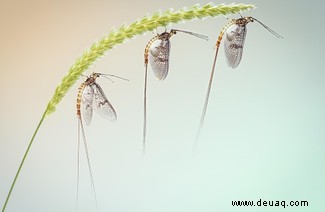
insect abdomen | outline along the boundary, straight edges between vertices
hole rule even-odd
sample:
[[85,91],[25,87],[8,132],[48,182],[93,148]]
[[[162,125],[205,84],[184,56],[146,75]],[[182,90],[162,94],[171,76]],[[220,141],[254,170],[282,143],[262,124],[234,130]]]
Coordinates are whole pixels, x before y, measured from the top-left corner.
[[234,19],[228,23],[229,24],[225,25],[220,33],[216,43],[216,47],[219,48],[222,38],[226,30],[232,25],[236,23],[236,20]]
[[86,83],[82,83],[78,89],[77,102],[76,107],[77,105],[77,116],[80,117],[81,117],[81,111],[80,113],[81,104],[81,100],[83,91],[86,85]]
[[144,58],[145,60],[145,64],[148,64],[148,61],[149,49],[153,42],[158,39],[158,35],[157,35],[151,39],[148,43],[145,48]]

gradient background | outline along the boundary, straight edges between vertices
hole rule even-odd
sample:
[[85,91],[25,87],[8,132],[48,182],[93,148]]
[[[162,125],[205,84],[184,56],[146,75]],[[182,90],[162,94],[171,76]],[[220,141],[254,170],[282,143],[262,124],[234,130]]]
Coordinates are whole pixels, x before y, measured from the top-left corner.
[[[180,33],[172,38],[170,72],[165,82],[158,82],[150,70],[148,93],[148,140],[146,158],[141,158],[143,90],[143,50],[153,33],[149,32],[111,50],[84,74],[99,72],[116,74],[128,78],[130,82],[115,80],[114,84],[103,78],[97,79],[118,114],[118,122],[112,123],[95,114],[91,126],[85,128],[88,142],[100,211],[129,212],[149,212],[184,211],[188,212],[247,211],[324,211],[325,183],[325,129],[325,99],[324,44],[323,37],[325,30],[322,26],[324,2],[318,1],[252,1],[241,1],[254,4],[259,8],[242,15],[252,15],[285,37],[279,40],[257,23],[249,24],[242,62],[235,71],[227,67],[222,46],[219,56],[205,124],[195,159],[192,152],[214,54],[214,45],[220,30],[228,21],[226,16],[171,25],[168,30],[172,27],[210,35],[208,42]],[[125,23],[130,23],[146,14],[170,8],[178,9],[198,3],[204,4],[211,1],[180,0],[100,1],[1,1],[0,14],[0,69],[1,73],[0,148],[0,205],[2,206],[24,152],[39,120],[56,87],[74,62],[96,39],[100,39],[113,28]],[[73,211],[75,203],[77,134],[76,98],[81,79],[73,87],[58,106],[57,111],[45,120],[35,140],[12,195],[6,211]],[[231,200],[305,200],[309,201],[309,207],[276,207],[231,207]],[[85,157],[83,152],[81,168],[79,211],[94,211],[94,205]]]

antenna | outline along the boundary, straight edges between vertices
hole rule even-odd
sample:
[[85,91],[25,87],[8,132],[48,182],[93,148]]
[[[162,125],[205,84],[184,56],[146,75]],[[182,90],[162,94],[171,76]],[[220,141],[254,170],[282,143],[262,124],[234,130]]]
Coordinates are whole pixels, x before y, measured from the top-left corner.
[[122,80],[129,81],[131,80],[115,75],[111,74],[98,73],[99,75],[104,77],[108,79],[114,83],[114,81],[110,78],[108,77],[114,77]]
[[251,17],[251,18],[259,23],[266,29],[274,35],[279,38],[285,38],[279,34],[264,24],[255,18]]
[[186,33],[194,36],[208,41],[209,40],[208,36],[200,34],[187,31],[175,29],[172,29],[171,32],[178,32],[176,31]]

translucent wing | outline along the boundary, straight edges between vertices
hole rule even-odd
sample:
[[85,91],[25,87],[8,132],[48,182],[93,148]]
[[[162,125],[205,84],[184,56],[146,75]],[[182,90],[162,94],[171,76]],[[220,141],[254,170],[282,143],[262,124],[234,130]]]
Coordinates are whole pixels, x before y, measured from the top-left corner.
[[93,101],[94,91],[92,87],[88,85],[84,88],[81,99],[81,111],[82,117],[87,126],[88,125],[89,125],[91,121],[93,112],[93,106],[92,108]]
[[227,29],[225,39],[224,46],[226,58],[228,65],[232,68],[236,68],[239,64],[241,60],[243,51],[243,48],[247,31],[245,26],[240,26],[236,24],[234,24]]
[[149,52],[150,52],[149,56],[149,60],[153,71],[156,77],[160,80],[164,80],[168,74],[169,64],[170,47],[170,43],[168,39],[164,40],[158,39],[151,44]]
[[90,86],[92,86],[94,92],[93,103],[92,101],[94,111],[103,117],[111,121],[115,121],[117,118],[116,113],[113,107],[107,99],[103,91],[100,86],[96,83],[94,83]]

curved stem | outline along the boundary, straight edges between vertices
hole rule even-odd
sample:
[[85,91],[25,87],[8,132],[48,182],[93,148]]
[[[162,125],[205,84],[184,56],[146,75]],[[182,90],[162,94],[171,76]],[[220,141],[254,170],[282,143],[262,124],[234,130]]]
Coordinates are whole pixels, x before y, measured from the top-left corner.
[[7,204],[9,200],[14,187],[17,179],[19,175],[26,158],[28,154],[32,144],[39,129],[43,122],[47,112],[47,109],[46,109],[43,114],[32,137],[26,150],[22,160],[17,171],[14,179],[12,184],[5,201],[4,205],[2,209],[2,212],[4,212],[6,208]]

